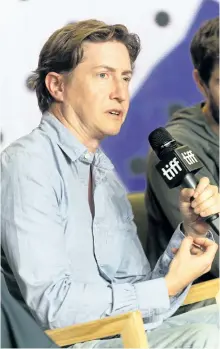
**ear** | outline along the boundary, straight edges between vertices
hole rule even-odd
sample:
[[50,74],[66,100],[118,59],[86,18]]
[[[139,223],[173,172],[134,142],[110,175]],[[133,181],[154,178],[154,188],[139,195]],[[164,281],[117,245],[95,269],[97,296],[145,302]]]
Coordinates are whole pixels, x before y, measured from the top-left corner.
[[64,89],[64,80],[62,75],[54,72],[49,72],[46,77],[45,80],[45,84],[48,90],[51,95],[57,102],[61,102],[63,101]]
[[201,79],[201,78],[197,69],[194,69],[193,72],[193,78],[197,86],[197,87],[201,93],[202,93],[205,98],[207,98],[207,93],[206,88],[204,84]]

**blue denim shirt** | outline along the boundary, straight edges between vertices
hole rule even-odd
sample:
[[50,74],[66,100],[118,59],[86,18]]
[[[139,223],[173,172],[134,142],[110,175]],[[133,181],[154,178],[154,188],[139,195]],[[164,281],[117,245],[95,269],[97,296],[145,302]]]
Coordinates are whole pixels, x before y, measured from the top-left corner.
[[[173,256],[170,248],[179,246],[184,237],[178,226],[166,250],[152,272],[138,238],[131,208],[126,191],[118,177],[111,162],[99,148],[93,155],[53,115],[46,113],[42,118],[40,125],[29,134],[10,145],[2,154],[2,266],[10,290],[17,298],[25,301],[31,311],[43,328],[57,328],[138,309],[142,312],[146,328],[154,328],[176,311],[186,295],[187,289],[176,297],[169,298],[164,278]],[[88,189],[90,166],[92,169],[95,215],[93,220],[88,201]]]

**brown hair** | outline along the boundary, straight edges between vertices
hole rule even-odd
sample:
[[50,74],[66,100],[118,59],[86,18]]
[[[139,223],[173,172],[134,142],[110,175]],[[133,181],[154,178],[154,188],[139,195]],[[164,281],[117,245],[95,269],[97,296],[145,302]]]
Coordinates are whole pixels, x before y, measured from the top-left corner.
[[43,112],[47,111],[50,107],[54,100],[47,89],[45,83],[45,77],[51,71],[64,74],[72,72],[76,66],[80,63],[83,57],[83,50],[82,45],[84,41],[97,42],[104,42],[116,40],[123,43],[128,50],[132,67],[140,51],[140,40],[137,34],[129,33],[127,27],[121,24],[109,25],[105,23],[97,20],[87,20],[69,24],[59,29],[52,34],[44,45],[40,53],[37,69],[29,77],[27,81],[28,87],[32,90],[36,90],[39,108]]
[[210,78],[215,65],[219,63],[219,17],[217,17],[204,22],[203,24],[196,33],[191,43],[191,47],[190,48],[192,60],[194,65],[195,69],[197,69],[202,80],[207,86]]

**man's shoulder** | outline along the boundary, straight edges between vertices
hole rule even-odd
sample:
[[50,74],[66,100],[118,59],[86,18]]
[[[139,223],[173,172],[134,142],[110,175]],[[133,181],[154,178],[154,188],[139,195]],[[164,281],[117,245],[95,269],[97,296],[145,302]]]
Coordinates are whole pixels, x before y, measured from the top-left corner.
[[47,165],[50,160],[52,152],[52,148],[51,141],[47,135],[42,133],[40,130],[36,129],[31,132],[31,133],[24,136],[18,139],[12,143],[2,151],[1,156],[1,162],[3,166],[9,166],[17,168],[29,169],[33,168],[34,164],[39,163]]
[[193,139],[194,134],[198,140],[200,138],[200,134],[204,134],[205,131],[204,126],[206,122],[202,112],[201,104],[197,104],[193,106],[180,109],[174,113],[170,120],[166,123],[165,127],[168,131],[179,143],[186,142],[192,142],[194,138]]
[[186,119],[190,119],[195,117],[200,119],[203,114],[202,110],[204,105],[204,103],[198,103],[196,104],[191,106],[187,106],[176,110],[172,115],[168,123],[173,121],[177,119],[185,120]]

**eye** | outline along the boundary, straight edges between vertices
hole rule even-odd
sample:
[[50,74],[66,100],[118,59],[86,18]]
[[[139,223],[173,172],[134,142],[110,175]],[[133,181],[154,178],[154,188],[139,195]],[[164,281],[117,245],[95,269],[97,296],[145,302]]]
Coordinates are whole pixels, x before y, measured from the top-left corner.
[[99,73],[98,76],[102,79],[107,79],[109,76],[109,74],[105,73]]
[[127,82],[130,82],[131,81],[131,77],[130,76],[127,76],[123,77],[123,80]]

